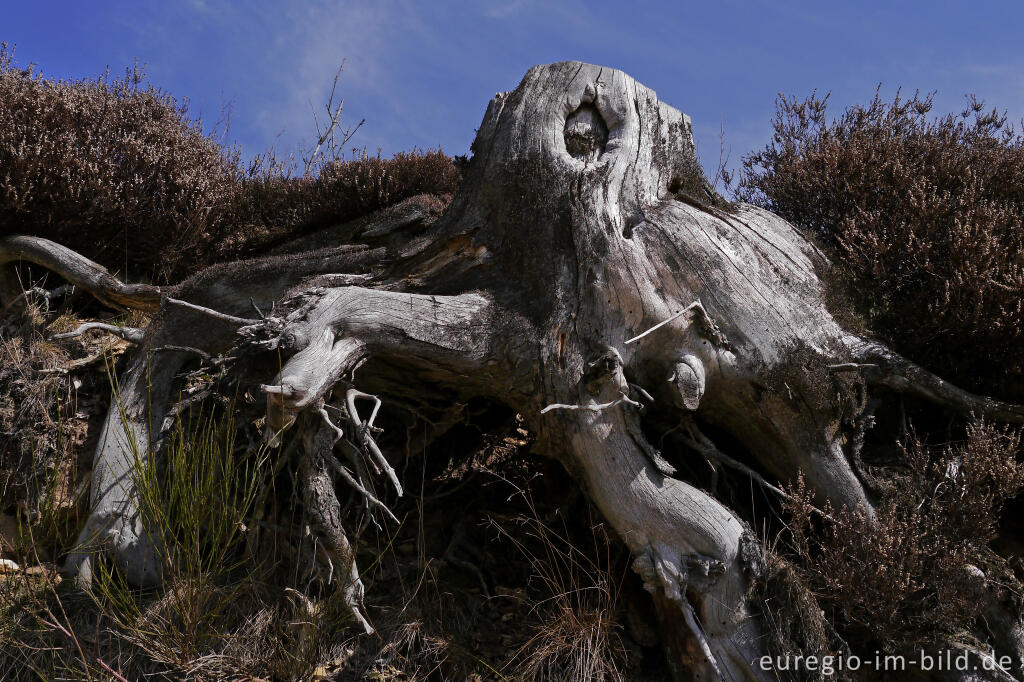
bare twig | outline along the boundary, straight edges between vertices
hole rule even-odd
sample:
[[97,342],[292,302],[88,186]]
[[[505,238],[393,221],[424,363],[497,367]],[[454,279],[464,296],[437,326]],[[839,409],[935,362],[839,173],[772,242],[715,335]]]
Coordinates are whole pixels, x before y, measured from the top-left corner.
[[619,399],[606,403],[586,405],[557,404],[551,404],[543,408],[540,413],[545,414],[548,412],[559,409],[564,410],[571,410],[575,411],[582,410],[597,412],[617,406],[624,403],[632,405],[636,407],[642,407],[641,404],[631,399],[623,393]]
[[126,678],[118,672],[109,666],[108,664],[98,657],[96,657],[96,660],[99,665],[108,672],[121,682],[129,682]]
[[686,444],[699,452],[707,458],[744,473],[760,485],[786,500],[792,500],[791,496],[776,486],[770,483],[750,467],[730,457],[724,453],[708,438],[703,434],[695,423],[691,419],[686,422],[684,440]]
[[732,175],[727,172],[727,168],[731,155],[731,145],[726,152],[724,125],[724,120],[720,126],[720,152],[714,180],[711,187],[712,191],[717,191],[718,182],[721,178],[725,183],[725,189],[729,188]]
[[337,473],[351,486],[364,497],[374,506],[382,510],[395,524],[400,522],[389,508],[361,484],[335,456],[329,455],[325,459],[332,469]]
[[[356,426],[362,446],[368,450],[377,464],[381,467],[396,490],[399,496],[403,496],[403,489],[394,470],[383,455],[372,436],[371,431],[381,404],[380,399],[373,395],[361,392],[355,389],[349,389],[346,393],[346,404],[350,418]],[[355,406],[355,399],[366,399],[375,401],[370,417],[365,423],[361,421]]]
[[251,296],[249,299],[251,305],[256,312],[260,320],[266,320],[266,316],[257,305]]
[[334,432],[335,436],[332,446],[334,444],[344,436],[343,430],[332,422],[328,413],[322,403],[318,410],[318,411],[327,426]]
[[682,310],[676,313],[665,320],[657,324],[638,335],[626,340],[624,344],[631,344],[643,338],[657,330],[691,311],[698,308],[703,309],[701,302],[698,299]]
[[328,101],[325,105],[329,122],[325,129],[321,129],[320,122],[314,109],[313,116],[318,135],[318,139],[310,156],[306,161],[303,175],[308,177],[311,173],[323,145],[329,142],[329,147],[333,151],[340,147],[344,147],[366,119],[361,120],[351,131],[344,131],[341,143],[337,143],[335,139],[336,131],[344,103],[343,97],[335,106],[334,102],[338,81],[344,68],[344,60],[339,67],[333,79],[331,92]]
[[[748,466],[730,457],[724,453],[708,438],[702,433],[692,419],[686,419],[685,430],[688,437],[683,437],[686,444],[699,452],[710,460],[716,461],[723,465],[741,472],[745,474],[761,486],[788,501],[794,501],[793,497],[778,487],[768,482],[765,478]],[[814,512],[818,513],[821,517],[834,523],[839,523],[834,517],[815,507],[810,507]]]
[[190,346],[164,345],[153,348],[151,352],[184,352],[198,355],[207,361],[211,361],[216,364],[222,362],[228,358],[216,359],[204,350]]
[[639,420],[639,416],[635,413],[628,413],[624,415],[626,427],[628,432],[638,447],[644,452],[656,469],[665,476],[672,477],[676,472],[676,468],[667,461],[660,451],[651,445],[643,435]]
[[253,325],[258,324],[261,320],[238,317],[219,312],[209,308],[171,297],[165,297],[166,303],[188,308],[220,320],[231,323],[241,325]]
[[213,394],[212,388],[209,387],[181,400],[175,404],[168,410],[161,427],[161,436],[172,428],[178,416],[187,408],[194,404],[202,401],[209,397]]
[[144,340],[145,331],[139,328],[120,326],[97,322],[88,322],[79,325],[76,329],[70,332],[51,335],[51,340],[58,340],[78,337],[90,331],[103,331],[115,335],[122,339],[131,343],[140,343]]
[[629,387],[636,391],[640,394],[641,397],[649,403],[653,404],[655,401],[651,394],[647,391],[641,386],[633,383],[628,383]]
[[696,619],[693,609],[688,600],[685,597],[680,600],[680,604],[684,617],[686,623],[694,635],[699,644],[700,648],[708,663],[719,677],[721,672],[702,628]]

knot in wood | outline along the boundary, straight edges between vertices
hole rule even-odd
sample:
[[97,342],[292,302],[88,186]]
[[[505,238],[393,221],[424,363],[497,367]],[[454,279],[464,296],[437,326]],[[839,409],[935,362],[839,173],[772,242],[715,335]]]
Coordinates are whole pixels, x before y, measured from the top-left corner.
[[608,139],[608,128],[598,109],[590,103],[584,103],[567,118],[564,129],[564,136],[566,149],[571,156],[586,163],[594,162],[604,153]]
[[678,406],[690,411],[696,410],[699,406],[706,389],[706,373],[703,363],[695,356],[691,354],[686,354],[678,359],[669,378],[669,382],[675,385],[677,392],[673,397]]
[[285,329],[281,334],[280,339],[280,345],[289,350],[301,350],[308,346],[310,342],[309,335],[305,330],[293,327]]
[[[590,394],[598,394],[605,383],[611,380],[619,380],[621,372],[622,358],[615,348],[607,347],[602,353],[588,362],[584,370],[582,382]],[[616,381],[617,385],[625,382]],[[624,386],[618,386],[619,390]]]

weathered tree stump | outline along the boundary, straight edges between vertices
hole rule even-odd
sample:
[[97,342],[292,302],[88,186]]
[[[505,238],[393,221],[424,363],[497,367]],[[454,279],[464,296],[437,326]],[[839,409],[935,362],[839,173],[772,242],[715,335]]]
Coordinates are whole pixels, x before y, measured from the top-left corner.
[[[917,393],[956,411],[1021,422],[1024,410],[959,391],[896,355],[842,328],[826,307],[821,273],[829,267],[825,258],[791,225],[764,210],[725,202],[706,184],[695,157],[689,118],[622,72],[573,61],[532,68],[515,91],[494,96],[480,127],[463,186],[445,216],[427,228],[365,223],[336,248],[215,267],[167,290],[121,284],[90,262],[47,241],[23,236],[0,241],[0,260],[22,258],[46,264],[110,303],[158,310],[107,419],[95,462],[92,516],[82,534],[83,550],[69,558],[69,570],[88,581],[95,541],[111,552],[122,571],[138,585],[160,580],[159,562],[138,515],[131,475],[136,460],[124,434],[157,450],[177,371],[195,352],[218,354],[240,346],[286,353],[280,375],[264,377],[270,437],[289,427],[303,432],[305,496],[353,611],[359,618],[362,589],[328,478],[335,473],[366,494],[386,516],[386,504],[366,491],[365,472],[341,462],[331,453],[340,430],[351,433],[400,494],[401,486],[373,439],[373,408],[351,382],[353,370],[368,358],[418,381],[396,381],[384,371],[358,379],[386,396],[419,391],[422,399],[485,397],[520,413],[542,451],[562,460],[634,555],[634,567],[654,596],[677,673],[697,679],[769,679],[753,662],[765,651],[745,600],[759,550],[757,541],[732,511],[706,492],[676,477],[673,458],[698,455],[738,467],[701,432],[701,425],[726,432],[778,480],[789,481],[802,472],[810,489],[836,505],[871,505],[850,463],[853,435],[873,384]],[[660,453],[644,433],[650,412],[680,423],[688,453]],[[326,407],[333,403],[349,422],[337,425]]]

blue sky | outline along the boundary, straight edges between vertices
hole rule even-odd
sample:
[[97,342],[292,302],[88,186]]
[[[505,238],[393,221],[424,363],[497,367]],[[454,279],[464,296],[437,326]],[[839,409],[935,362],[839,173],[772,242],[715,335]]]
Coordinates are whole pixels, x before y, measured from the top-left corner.
[[387,154],[404,149],[441,147],[451,154],[466,153],[487,104],[496,91],[513,89],[530,65],[575,58],[621,69],[657,91],[661,99],[692,115],[698,151],[707,167],[718,165],[721,129],[734,167],[740,156],[767,143],[776,95],[833,91],[833,112],[850,103],[868,101],[879,82],[888,96],[897,89],[936,91],[939,111],[959,111],[965,93],[973,92],[1019,121],[1024,115],[1024,3],[775,1],[655,2],[644,3],[519,0],[460,2],[271,1],[137,0],[130,2],[7,2],[0,23],[0,39],[16,44],[18,63],[36,62],[51,77],[75,77],[121,71],[138,57],[154,84],[185,98],[212,123],[226,100],[233,103],[230,135],[248,157],[274,144],[282,151],[309,141],[314,129],[310,106],[322,107],[338,64],[347,60],[338,91],[345,99],[343,124],[367,120],[350,144]]

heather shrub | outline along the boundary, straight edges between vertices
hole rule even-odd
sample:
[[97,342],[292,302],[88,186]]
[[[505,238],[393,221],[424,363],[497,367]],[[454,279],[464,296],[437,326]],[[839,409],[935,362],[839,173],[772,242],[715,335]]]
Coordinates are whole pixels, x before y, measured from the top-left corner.
[[973,97],[962,114],[931,118],[932,98],[918,96],[886,102],[877,95],[867,106],[854,105],[830,122],[827,116],[828,97],[780,98],[777,103],[773,141],[762,150],[746,157],[736,191],[738,198],[765,207],[808,231],[831,253],[838,265],[836,284],[847,291],[871,327],[897,349],[950,379],[974,390],[1024,400],[1024,138],[997,111],[988,111]]
[[783,504],[792,517],[792,538],[805,578],[824,603],[842,613],[854,632],[897,649],[937,643],[964,634],[990,601],[985,593],[1002,588],[1004,562],[987,546],[996,534],[1001,506],[1024,487],[1024,466],[1015,459],[1021,444],[1020,432],[976,422],[968,426],[966,442],[941,449],[929,448],[914,436],[902,447],[909,466],[894,482],[871,520],[862,508],[836,510],[827,505],[822,516],[814,509],[812,496],[800,479],[790,490],[791,498]]
[[106,76],[72,81],[49,80],[33,67],[19,68],[13,60],[13,51],[0,46],[0,222],[0,234],[31,234],[57,241],[114,270],[129,270],[129,277],[171,282],[214,262],[254,255],[264,246],[325,226],[350,220],[418,194],[433,194],[449,200],[461,179],[452,159],[439,150],[402,152],[389,159],[362,153],[346,160],[335,146],[320,155],[311,172],[296,176],[293,156],[279,161],[272,152],[258,157],[244,169],[237,149],[225,147],[189,113],[188,104],[150,85],[138,66],[116,80]]
[[0,234],[25,233],[50,238],[119,270],[126,265],[140,274],[167,277],[178,267],[180,255],[214,238],[231,204],[231,198],[240,179],[236,155],[203,133],[200,120],[189,118],[187,104],[145,83],[144,74],[137,66],[115,80],[106,75],[74,81],[47,79],[33,67],[20,68],[13,62],[13,52],[4,44],[0,49],[0,211]]
[[320,166],[315,176],[297,177],[279,166],[251,165],[247,178],[240,184],[234,214],[235,228],[219,246],[217,259],[248,255],[268,244],[280,242],[308,231],[354,219],[419,194],[436,195],[448,201],[458,188],[461,176],[452,159],[440,150],[399,152],[389,159],[362,153],[352,159],[332,158]]

